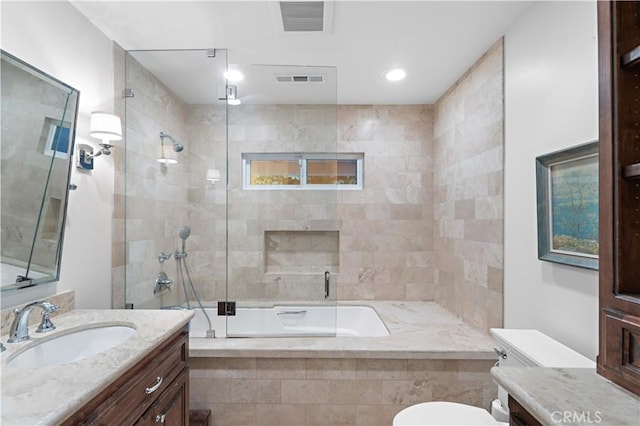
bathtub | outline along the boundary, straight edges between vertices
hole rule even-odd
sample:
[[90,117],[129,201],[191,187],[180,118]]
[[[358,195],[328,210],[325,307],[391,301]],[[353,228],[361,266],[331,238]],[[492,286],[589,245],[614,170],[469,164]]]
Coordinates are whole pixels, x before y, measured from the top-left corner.
[[[217,337],[348,337],[374,337],[389,336],[389,331],[375,310],[368,306],[291,306],[287,305],[261,308],[236,308],[236,316],[228,316],[225,328],[225,316],[217,316],[217,308],[205,308],[214,328]],[[207,322],[201,310],[195,308],[195,317],[191,320],[190,331],[190,337],[195,338],[206,337]]]

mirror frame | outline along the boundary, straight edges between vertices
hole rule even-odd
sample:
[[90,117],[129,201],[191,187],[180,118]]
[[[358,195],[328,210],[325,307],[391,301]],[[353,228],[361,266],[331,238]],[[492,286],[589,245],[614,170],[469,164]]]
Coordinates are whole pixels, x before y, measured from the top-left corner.
[[32,254],[41,238],[38,238],[38,233],[44,225],[44,220],[41,219],[46,202],[46,196],[49,191],[51,182],[49,178],[54,164],[55,155],[52,159],[48,169],[48,176],[41,197],[40,206],[31,244],[29,258],[26,262],[25,277],[21,280],[20,274],[16,278],[16,283],[0,286],[1,293],[33,287],[42,284],[59,281],[66,223],[68,209],[71,171],[74,160],[76,134],[80,96],[80,91],[60,80],[0,48],[2,58],[14,62],[27,69],[33,76],[50,83],[68,89],[70,94],[75,94],[75,106],[66,110],[60,122],[72,121],[69,137],[69,144],[67,152],[67,168],[65,174],[66,180],[64,188],[65,194],[63,206],[60,212],[62,216],[57,237],[57,245],[55,251],[55,261],[51,273],[43,277],[29,278]]

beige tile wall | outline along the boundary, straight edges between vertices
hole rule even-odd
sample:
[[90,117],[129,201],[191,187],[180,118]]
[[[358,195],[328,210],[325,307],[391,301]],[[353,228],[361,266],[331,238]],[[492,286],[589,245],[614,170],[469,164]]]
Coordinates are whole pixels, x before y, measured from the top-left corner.
[[494,362],[485,360],[409,360],[383,359],[347,359],[191,358],[190,403],[192,408],[212,410],[213,425],[296,425],[360,425],[365,426],[390,425],[395,414],[404,407],[420,402],[444,400],[468,404],[489,409],[491,399],[496,397],[497,388],[492,381],[489,371]]
[[[201,106],[187,107],[184,115],[189,165],[177,179],[186,187],[183,192],[134,194],[127,199],[129,211],[139,215],[126,217],[130,239],[137,233],[155,230],[170,232],[172,226],[179,228],[178,217],[192,227],[188,261],[192,278],[203,300],[222,300],[225,296],[226,275],[229,280],[229,298],[237,300],[322,300],[324,290],[323,271],[330,270],[334,277],[332,294],[340,299],[405,300],[432,300],[434,291],[433,277],[432,134],[432,108],[428,106],[330,106],[299,105],[257,105],[229,109],[229,159],[226,163],[225,108]],[[365,189],[358,191],[248,191],[241,189],[241,155],[246,152],[333,152],[364,152]],[[326,264],[293,273],[266,272],[265,233],[273,231],[338,231],[339,257],[327,256]],[[140,242],[129,241],[128,271],[139,277],[132,284],[142,290],[133,297],[148,300],[151,279],[157,266],[155,255],[165,238],[168,243],[176,239],[169,233],[154,239],[145,234]],[[157,172],[153,170],[152,159],[146,157],[136,163],[151,161],[140,173],[140,183],[134,182],[134,190],[156,188]],[[223,183],[212,184],[205,182],[206,168],[220,168],[224,180],[229,169],[229,193]],[[229,259],[225,259],[226,231],[229,239]],[[146,143],[155,143],[154,134],[145,135]],[[167,211],[170,217],[163,224],[161,211]],[[152,105],[138,110],[152,115]],[[146,214],[157,222],[142,220]],[[227,197],[229,202],[228,223],[226,219]],[[128,115],[139,113],[135,107]],[[186,209],[181,203],[186,195]],[[336,114],[339,132],[336,136]],[[174,278],[175,272],[166,271]]]
[[503,319],[503,169],[504,143],[503,127],[504,119],[503,90],[503,41],[501,38],[435,105],[434,131],[435,185],[435,263],[436,301],[474,326],[486,332],[492,327],[501,327]]
[[339,194],[338,216],[341,221],[339,299],[408,300],[434,300],[433,270],[434,251],[433,234],[433,108],[427,105],[387,106],[365,106],[356,105],[338,107],[338,152],[365,152],[365,188],[361,191],[344,191]]
[[[175,282],[177,275],[174,258],[162,265],[158,261],[159,252],[172,253],[178,246],[178,229],[187,222],[188,208],[187,188],[189,166],[186,160],[191,147],[186,143],[178,164],[173,165],[163,165],[157,162],[157,151],[160,144],[159,131],[169,133],[179,140],[186,140],[188,135],[186,123],[187,109],[183,102],[138,62],[120,49],[116,49],[116,69],[126,74],[126,87],[134,90],[136,96],[124,99],[123,93],[119,92],[116,110],[121,110],[126,102],[125,122],[126,128],[126,157],[123,149],[115,149],[114,218],[113,257],[114,279],[114,307],[121,308],[125,299],[124,279],[126,282],[126,301],[134,303],[135,307],[152,308],[179,303],[182,299],[177,288],[154,297],[153,284],[157,273],[164,269]],[[120,81],[115,84],[119,90],[124,91],[124,83]]]
[[[123,301],[124,268],[127,264],[127,292],[144,307],[168,304],[151,294],[155,274],[159,271],[158,252],[174,250],[179,243],[176,232],[185,224],[191,225],[188,262],[192,277],[203,299],[219,300],[225,297],[228,278],[230,299],[285,300],[322,297],[322,273],[296,274],[265,273],[265,231],[339,231],[339,264],[333,270],[338,300],[435,300],[483,331],[502,324],[502,44],[500,40],[434,107],[423,105],[392,106],[244,105],[229,110],[227,158],[225,107],[186,106],[144,69],[137,67],[137,98],[127,100],[127,165],[138,167],[128,176],[129,196],[125,201],[123,165],[116,172],[114,244],[114,300]],[[242,152],[337,152],[364,152],[364,189],[360,191],[242,191],[241,158]],[[179,165],[162,168],[154,160],[160,129],[186,141]],[[220,168],[223,180],[213,185],[204,180],[207,168]],[[171,279],[178,280],[174,260],[164,265]],[[125,257],[124,226],[129,238]],[[229,171],[229,192],[224,186]],[[226,255],[227,231],[229,247],[228,260]],[[126,220],[123,206],[127,202]]]

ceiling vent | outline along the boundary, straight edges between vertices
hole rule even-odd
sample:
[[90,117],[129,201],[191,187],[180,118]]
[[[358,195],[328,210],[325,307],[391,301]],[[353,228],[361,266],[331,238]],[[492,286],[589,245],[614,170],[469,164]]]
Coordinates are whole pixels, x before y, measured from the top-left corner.
[[324,1],[279,1],[283,27],[285,32],[306,31],[323,31],[324,27],[323,23],[324,13]]
[[276,81],[283,83],[324,83],[324,75],[276,75]]

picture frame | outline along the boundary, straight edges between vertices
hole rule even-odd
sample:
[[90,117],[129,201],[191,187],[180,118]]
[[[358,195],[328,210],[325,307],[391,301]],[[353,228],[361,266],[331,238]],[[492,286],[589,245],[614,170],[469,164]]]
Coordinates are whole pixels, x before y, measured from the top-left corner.
[[599,248],[598,231],[598,198],[599,194],[598,181],[598,140],[567,149],[536,157],[538,256],[540,260],[575,266],[589,269],[598,270],[598,252]]

